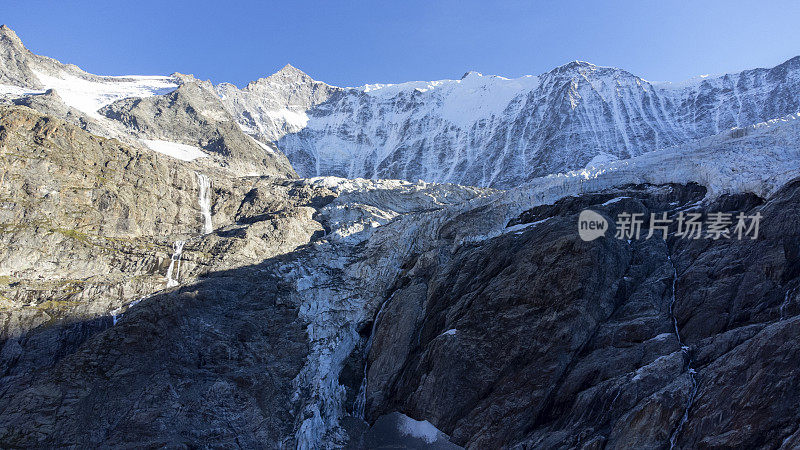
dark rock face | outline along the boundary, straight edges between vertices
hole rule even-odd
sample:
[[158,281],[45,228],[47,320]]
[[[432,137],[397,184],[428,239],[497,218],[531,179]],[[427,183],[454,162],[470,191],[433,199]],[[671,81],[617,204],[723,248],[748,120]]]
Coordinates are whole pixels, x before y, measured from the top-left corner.
[[251,267],[218,273],[191,287],[154,296],[131,308],[116,325],[94,335],[81,345],[67,350],[68,354],[34,372],[6,370],[0,383],[0,395],[3,399],[0,409],[0,443],[20,447],[93,446],[213,446],[259,448],[277,448],[283,436],[292,435],[295,417],[289,412],[293,380],[302,365],[307,348],[305,331],[292,306],[275,304],[276,283],[263,275],[264,267]]
[[[750,195],[726,196],[702,207],[695,204],[705,193],[698,186],[630,187],[611,192],[568,199],[526,212],[512,223],[536,223],[527,228],[478,243],[464,244],[451,253],[439,251],[420,256],[402,284],[383,306],[368,359],[366,417],[371,421],[391,410],[429,421],[467,448],[523,447],[546,448],[668,448],[671,440],[679,448],[772,448],[796,445],[798,422],[798,306],[800,214],[800,181],[792,182],[765,202]],[[588,206],[613,219],[619,212],[740,211],[764,215],[758,240],[686,240],[675,237],[628,241],[608,237],[585,243],[576,236],[577,212]]]

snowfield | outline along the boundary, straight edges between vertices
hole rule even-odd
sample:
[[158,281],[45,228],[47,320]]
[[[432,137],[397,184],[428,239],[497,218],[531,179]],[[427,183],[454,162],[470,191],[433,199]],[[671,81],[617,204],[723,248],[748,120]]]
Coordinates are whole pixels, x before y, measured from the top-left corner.
[[172,77],[164,76],[134,76],[102,77],[102,81],[92,81],[63,72],[56,76],[34,71],[35,75],[47,89],[55,89],[57,93],[67,105],[71,106],[91,117],[100,120],[104,119],[97,111],[103,107],[121,99],[133,97],[145,97],[166,94],[176,89],[178,85]]

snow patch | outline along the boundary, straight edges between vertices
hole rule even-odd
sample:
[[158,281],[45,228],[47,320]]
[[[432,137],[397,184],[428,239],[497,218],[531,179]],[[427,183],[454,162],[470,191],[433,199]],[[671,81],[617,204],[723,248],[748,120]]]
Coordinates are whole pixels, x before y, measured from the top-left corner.
[[370,84],[354,89],[393,104],[398,96],[410,96],[417,92],[430,94],[435,100],[426,104],[432,117],[439,116],[455,125],[464,128],[468,128],[478,121],[501,115],[514,98],[539,86],[539,78],[534,76],[525,76],[515,79],[509,79],[498,76],[485,76],[476,72],[471,72],[461,80],[418,81],[395,84]]
[[309,120],[309,118],[304,111],[295,111],[288,109],[280,109],[278,110],[265,111],[264,115],[275,121],[284,123],[291,129],[298,131],[306,127]]
[[253,139],[257,145],[259,145],[261,148],[270,153],[275,154],[275,151],[267,145],[257,139],[253,138]]
[[118,100],[131,97],[146,97],[165,94],[176,89],[178,85],[172,78],[164,76],[137,76],[115,77],[102,77],[103,81],[92,81],[65,73],[55,76],[41,72],[33,71],[42,84],[48,88],[54,88],[65,103],[96,119],[103,119],[97,110]]
[[399,424],[398,422],[398,431],[405,435],[419,438],[430,444],[436,442],[442,432],[429,422],[426,420],[418,421],[402,414]]
[[0,96],[21,97],[25,95],[29,95],[42,94],[46,91],[42,90],[36,90],[14,86],[15,85],[0,84]]
[[180,160],[189,162],[199,158],[210,156],[197,147],[189,145],[170,142],[168,141],[143,139],[141,140],[149,149]]
[[586,164],[585,168],[588,169],[607,164],[614,161],[618,160],[619,158],[609,153],[601,152],[594,157]]

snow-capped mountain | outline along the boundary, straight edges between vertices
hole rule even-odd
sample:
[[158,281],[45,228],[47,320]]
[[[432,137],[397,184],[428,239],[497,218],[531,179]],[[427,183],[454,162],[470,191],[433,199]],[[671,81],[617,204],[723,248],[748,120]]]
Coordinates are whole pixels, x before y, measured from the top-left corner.
[[[86,130],[135,144],[162,141],[156,148],[185,144],[223,159],[220,164],[239,168],[242,173],[292,173],[279,148],[301,177],[316,176],[387,178],[509,188],[538,177],[630,157],[661,148],[687,144],[734,127],[742,127],[800,112],[800,56],[769,69],[755,69],[733,74],[700,77],[677,84],[649,82],[626,71],[575,61],[540,75],[511,79],[468,72],[461,79],[341,88],[319,82],[289,64],[271,76],[254,81],[242,89],[226,82],[216,86],[184,75],[141,77],[100,77],[29,51],[8,27],[0,28],[0,93],[11,97],[42,92],[52,87]],[[163,123],[151,124],[141,116],[157,110]],[[150,100],[123,100],[146,97]]]
[[583,167],[594,159],[629,158],[655,149],[687,143],[734,127],[745,126],[800,111],[800,56],[772,68],[748,70],[738,73],[690,80],[679,84],[650,82],[623,70],[574,61],[542,75],[510,79],[470,72],[460,79],[342,88],[324,85],[291,66],[239,90],[227,83],[216,87],[224,104],[246,131],[276,142],[301,176],[332,175],[345,177],[394,178],[499,187],[510,187],[539,176]]

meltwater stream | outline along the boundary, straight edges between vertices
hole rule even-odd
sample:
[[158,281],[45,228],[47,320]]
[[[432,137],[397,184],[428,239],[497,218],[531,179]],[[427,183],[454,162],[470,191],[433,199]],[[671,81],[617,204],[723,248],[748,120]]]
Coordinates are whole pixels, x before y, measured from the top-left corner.
[[695,376],[696,372],[692,366],[692,359],[689,351],[689,347],[685,345],[681,339],[678,326],[677,319],[674,313],[674,309],[676,298],[677,271],[674,264],[669,254],[669,250],[667,250],[667,258],[671,265],[673,273],[671,291],[671,298],[669,311],[673,324],[675,335],[683,353],[686,357],[687,361],[687,370],[692,384],[692,388],[686,404],[685,409],[680,421],[670,437],[670,449],[675,448],[678,436],[688,420],[689,412],[692,406],[698,389],[698,385]]
[[203,235],[213,232],[213,228],[211,212],[211,183],[208,176],[200,173],[196,173],[199,187],[199,206],[204,220],[203,229]]
[[181,240],[174,241],[173,248],[174,251],[166,274],[167,282],[167,287],[171,287],[178,286],[179,284],[180,269],[181,257],[185,241]]
[[367,361],[372,345],[376,329],[380,321],[384,308],[394,295],[393,293],[387,300],[382,303],[376,315],[372,325],[370,334],[363,353],[364,357],[364,365],[363,378],[353,408],[353,415],[361,419],[365,419],[366,393],[368,369],[368,361]]

